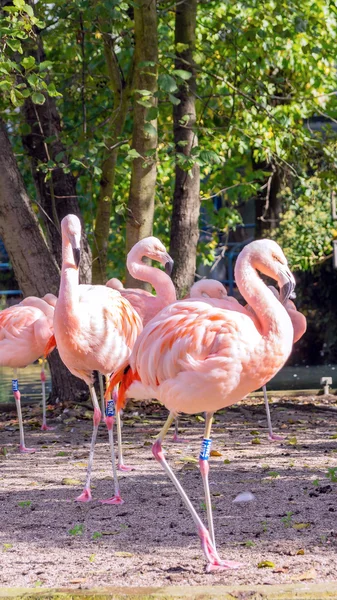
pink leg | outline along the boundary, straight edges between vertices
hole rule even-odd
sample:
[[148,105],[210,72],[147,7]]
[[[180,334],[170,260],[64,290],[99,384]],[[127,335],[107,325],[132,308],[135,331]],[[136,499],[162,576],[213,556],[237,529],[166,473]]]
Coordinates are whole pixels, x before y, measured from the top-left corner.
[[118,453],[118,470],[121,471],[125,472],[129,472],[134,470],[134,467],[128,466],[124,464],[123,455],[122,444],[121,423],[121,419],[120,412],[117,412],[116,416],[117,428]]
[[13,394],[15,399],[19,423],[20,441],[19,449],[20,453],[32,453],[36,452],[36,448],[28,448],[25,446],[24,435],[23,423],[21,407],[21,397],[19,389],[18,381],[17,376],[17,369],[14,369],[14,377],[12,380],[12,386]]
[[[108,429],[111,454],[112,468],[113,472],[115,493],[113,497],[99,501],[103,504],[107,504],[120,505],[124,503],[124,501],[121,497],[116,466],[116,462],[114,446],[113,429],[114,422],[115,420],[114,416],[107,415],[105,419],[106,424]],[[107,412],[109,412],[109,402],[108,407]],[[112,410],[110,407],[110,413]]]
[[207,568],[208,571],[217,570],[222,570],[230,568],[235,569],[241,567],[240,563],[233,561],[224,561],[220,559],[213,544],[208,531],[204,525],[185,492],[166,460],[163,452],[161,442],[167,431],[176,416],[170,412],[169,417],[152,449],[153,454],[155,458],[161,465],[171,480],[182,499],[186,507],[190,513],[196,526],[203,550],[208,563]]
[[175,422],[175,429],[172,442],[173,441],[175,443],[189,443],[189,440],[186,439],[179,436],[179,432],[178,427],[179,420],[178,417],[176,417]]
[[268,437],[269,441],[281,441],[284,439],[283,437],[273,433],[269,406],[266,388],[265,384],[262,388],[263,390],[266,412],[268,427],[268,432],[269,430]]
[[42,431],[51,431],[55,429],[56,428],[47,425],[46,418],[46,401],[45,384],[46,378],[44,368],[44,360],[43,360],[41,372],[40,376],[42,387],[42,400],[43,416],[41,428]]
[[92,467],[93,465],[94,451],[99,423],[100,423],[101,419],[101,411],[99,407],[95,391],[92,383],[89,387],[92,400],[94,408],[93,425],[93,430],[90,449],[87,472],[86,480],[83,492],[76,499],[76,501],[83,502],[89,502],[92,498],[90,486]]

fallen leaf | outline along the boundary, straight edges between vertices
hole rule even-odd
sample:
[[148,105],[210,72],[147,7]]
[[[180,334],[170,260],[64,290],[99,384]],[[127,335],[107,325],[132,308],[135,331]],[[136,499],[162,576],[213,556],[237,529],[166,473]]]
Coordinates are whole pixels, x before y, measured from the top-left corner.
[[310,527],[310,523],[295,523],[291,526],[295,529],[298,530],[302,530]]
[[256,437],[257,438],[253,438],[251,441],[251,444],[256,445],[257,445],[261,444],[261,440],[260,439]]
[[117,557],[131,557],[135,556],[131,553],[122,551],[118,551],[113,554]]
[[273,573],[287,573],[289,571],[289,567],[285,566],[287,567],[280,567],[273,570]]
[[295,553],[298,555],[304,555],[305,553],[304,549],[300,549]]
[[75,485],[73,486],[81,485],[81,481],[77,479],[69,478],[65,477],[67,478],[63,478],[61,482],[62,485]]
[[308,570],[297,576],[294,576],[293,579],[297,581],[302,581],[315,579],[317,577],[317,573],[314,567],[313,567]]
[[101,532],[102,536],[108,536],[117,535],[121,532],[119,531],[103,531]]
[[273,562],[269,561],[261,561],[258,565],[257,564],[258,568],[274,568],[275,566],[275,564]]
[[216,450],[211,450],[210,455],[210,456],[215,457],[221,457],[222,455],[222,453]]
[[204,417],[200,416],[201,415],[196,415],[195,418],[196,421],[204,423],[205,421]]
[[224,459],[223,463],[224,461],[224,464],[230,464],[231,461],[228,459]]
[[297,445],[297,440],[296,436],[292,436],[294,437],[289,437],[287,441],[289,445]]
[[71,580],[68,582],[71,584],[78,584],[85,583],[87,580],[87,578],[79,578]]
[[88,467],[88,463],[86,462],[78,462],[73,464],[75,465],[73,466],[81,468],[86,468]]
[[190,457],[186,456],[187,457],[183,457],[179,458],[179,462],[196,463],[198,463],[198,460],[195,458],[194,457]]

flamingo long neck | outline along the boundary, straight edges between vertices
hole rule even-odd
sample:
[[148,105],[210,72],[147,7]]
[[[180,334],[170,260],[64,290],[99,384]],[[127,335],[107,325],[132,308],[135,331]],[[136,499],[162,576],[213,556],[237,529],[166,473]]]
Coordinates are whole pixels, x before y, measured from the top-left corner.
[[235,269],[235,278],[240,292],[249,306],[253,309],[255,314],[259,321],[263,337],[288,341],[288,339],[293,340],[293,330],[291,322],[287,312],[281,303],[275,297],[273,293],[265,284],[259,276],[252,263],[249,253],[238,257]]
[[158,268],[145,264],[142,260],[143,254],[138,253],[134,254],[130,251],[127,261],[127,267],[130,273],[134,278],[151,284],[155,291],[157,296],[161,298],[167,304],[169,304],[176,301],[176,291],[173,283],[170,277],[165,272]]
[[62,264],[60,288],[58,301],[56,307],[59,313],[62,309],[62,314],[65,319],[71,319],[75,317],[77,318],[77,310],[79,302],[79,272],[75,265],[72,247],[68,239],[63,235],[62,246]]

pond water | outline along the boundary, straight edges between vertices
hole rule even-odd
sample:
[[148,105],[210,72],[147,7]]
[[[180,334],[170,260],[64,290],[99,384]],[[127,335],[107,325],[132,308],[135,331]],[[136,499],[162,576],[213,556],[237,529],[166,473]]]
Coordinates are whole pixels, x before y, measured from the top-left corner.
[[[42,396],[40,376],[41,368],[40,364],[36,363],[18,371],[18,378],[22,404],[27,403],[34,403],[42,401]],[[12,387],[13,369],[5,367],[0,367],[0,402],[12,402],[15,404],[14,398],[12,392]],[[51,381],[49,371],[47,367],[45,370],[46,378],[46,397],[48,398],[51,388]]]
[[[307,367],[303,366],[297,367],[284,367],[268,384],[268,390],[322,389],[320,382],[321,377],[332,377],[332,387],[337,389],[337,365],[321,365]],[[41,402],[40,365],[36,363],[18,371],[19,384],[21,393],[22,403],[30,403]],[[14,402],[11,384],[13,373],[12,369],[0,367],[0,402]],[[48,398],[51,388],[51,383],[49,371],[46,367],[46,393]]]

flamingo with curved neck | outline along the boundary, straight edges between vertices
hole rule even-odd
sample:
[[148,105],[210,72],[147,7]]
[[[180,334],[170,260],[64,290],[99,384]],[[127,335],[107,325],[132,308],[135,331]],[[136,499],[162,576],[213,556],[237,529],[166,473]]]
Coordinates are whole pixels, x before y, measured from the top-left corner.
[[[126,397],[137,399],[156,398],[170,410],[170,414],[153,447],[153,454],[173,483],[194,520],[208,564],[208,570],[239,567],[238,563],[221,560],[216,550],[208,477],[208,461],[211,443],[210,434],[213,415],[216,410],[232,405],[263,385],[276,374],[283,365],[291,352],[293,340],[293,328],[289,317],[282,303],[286,301],[295,286],[295,282],[282,251],[276,242],[269,240],[257,240],[246,246],[237,259],[235,270],[237,285],[244,298],[254,310],[260,326],[256,326],[250,315],[235,311],[218,308],[219,300],[205,299],[201,301],[186,300],[172,304],[160,312],[144,329],[138,338],[129,361],[114,376],[111,381],[111,387],[120,381],[120,385],[117,407],[123,406]],[[176,415],[181,412],[189,414],[206,412],[205,432],[199,459],[199,464],[204,486],[209,532],[206,528],[167,462],[162,449],[162,442]],[[281,290],[281,302],[276,299],[259,276],[258,271],[276,280]]]
[[[94,450],[101,414],[93,383],[92,372],[96,370],[108,378],[129,356],[136,339],[142,328],[141,319],[128,301],[117,291],[104,286],[79,285],[79,273],[81,225],[76,215],[67,215],[61,222],[62,238],[62,265],[60,289],[54,316],[54,334],[58,350],[61,358],[72,374],[82,379],[88,384],[94,409],[93,430],[86,481],[83,493],[76,500],[84,502],[91,500],[90,484]],[[118,504],[122,503],[115,464],[113,435],[114,413],[113,405],[108,403],[108,408],[106,421],[109,433],[115,489],[114,497],[104,502]]]
[[[227,290],[218,280],[202,279],[193,285],[190,291],[190,297],[207,297],[221,299],[221,307],[231,310],[237,310],[240,312],[245,312],[253,318],[258,326],[254,311],[247,305],[243,308],[235,298],[227,296]],[[295,305],[291,300],[287,300],[284,305],[290,317],[293,326],[294,334],[293,343],[296,343],[304,334],[306,330],[306,318],[302,313],[298,312]],[[266,385],[262,386],[266,411],[268,427],[268,437],[270,441],[283,440],[283,437],[273,433],[269,406],[267,394]],[[279,299],[279,293],[274,286],[269,286],[269,288],[277,299]]]
[[[135,244],[128,254],[127,259],[127,267],[133,278],[146,282],[153,286],[156,296],[147,291],[139,288],[125,288],[120,280],[113,278],[106,283],[107,286],[120,291],[121,295],[129,301],[141,318],[144,326],[161,310],[166,306],[176,301],[176,293],[174,285],[170,277],[173,265],[173,260],[167,252],[165,246],[154,235],[141,240]],[[117,424],[118,452],[118,469],[122,471],[129,471],[131,467],[125,466],[123,458],[120,413],[117,412],[116,420]],[[165,272],[159,269],[142,262],[144,257],[158,262],[164,266]],[[176,429],[174,437],[174,441],[179,442],[185,441],[180,439]],[[100,383],[102,402],[104,402],[102,391],[103,389],[103,382],[100,377]]]

